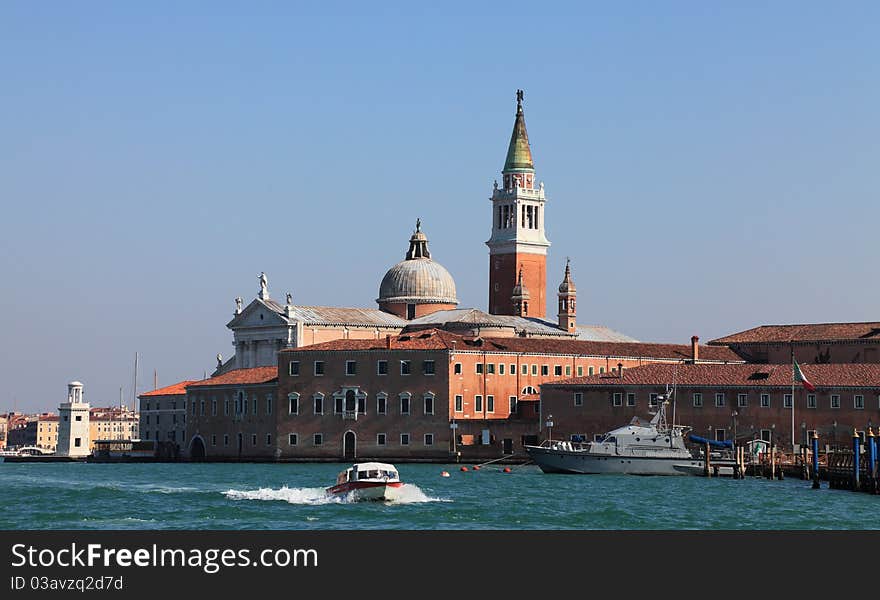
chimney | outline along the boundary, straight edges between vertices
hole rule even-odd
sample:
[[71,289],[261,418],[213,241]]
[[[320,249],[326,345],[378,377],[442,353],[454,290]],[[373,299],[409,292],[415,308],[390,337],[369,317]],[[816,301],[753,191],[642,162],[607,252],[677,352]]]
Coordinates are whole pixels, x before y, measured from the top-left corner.
[[392,346],[391,335],[386,335],[386,349],[391,349]]
[[621,380],[623,376],[623,364],[619,362],[618,364],[617,362],[618,376]]
[[692,336],[691,341],[691,360],[695,365],[699,359],[699,346],[698,344],[699,340],[699,336]]

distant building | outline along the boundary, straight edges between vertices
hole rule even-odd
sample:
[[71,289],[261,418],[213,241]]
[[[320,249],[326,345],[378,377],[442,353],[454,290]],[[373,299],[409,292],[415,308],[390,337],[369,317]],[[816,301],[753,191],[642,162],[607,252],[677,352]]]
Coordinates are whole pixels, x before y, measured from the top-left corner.
[[795,358],[800,363],[826,364],[831,363],[880,363],[880,321],[859,323],[836,323],[773,325],[764,325],[710,341],[709,345],[726,345],[750,362],[776,364],[790,363],[793,349]]
[[68,400],[59,406],[59,426],[57,441],[56,454],[60,456],[83,457],[90,455],[90,443],[89,404],[83,399],[83,384],[77,381],[68,384]]
[[11,449],[37,445],[38,415],[27,415],[19,413],[9,413],[7,419],[7,447]]
[[41,448],[55,452],[57,444],[59,427],[59,415],[51,413],[42,413],[37,420],[37,436],[36,445]]
[[[587,440],[627,423],[635,416],[647,418],[664,396],[670,395],[674,385],[674,405],[668,406],[667,417],[690,427],[699,436],[720,440],[736,438],[740,441],[762,438],[790,448],[792,441],[792,405],[794,409],[794,443],[805,444],[810,431],[817,431],[822,445],[850,445],[854,429],[861,431],[880,425],[880,364],[804,364],[803,373],[816,389],[810,392],[798,383],[792,396],[792,365],[787,364],[653,364],[625,370],[621,373],[608,373],[547,383],[541,387],[542,421],[552,414],[554,439],[568,439],[572,436]],[[549,432],[542,425],[542,438]]]
[[119,440],[128,440],[139,439],[139,420],[136,413],[124,407],[94,407],[89,409],[89,424],[90,450],[94,451],[96,441]]
[[5,449],[7,441],[7,427],[8,419],[7,415],[0,415],[0,450]]
[[159,442],[169,442],[180,447],[185,446],[188,440],[186,436],[186,386],[194,382],[194,380],[186,380],[144,393],[138,396],[139,402],[139,437],[143,440],[151,440]]

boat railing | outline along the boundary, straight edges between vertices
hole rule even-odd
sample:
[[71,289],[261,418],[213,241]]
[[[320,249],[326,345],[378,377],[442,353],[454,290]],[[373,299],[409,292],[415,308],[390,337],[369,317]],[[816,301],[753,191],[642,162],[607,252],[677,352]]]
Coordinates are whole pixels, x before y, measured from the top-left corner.
[[563,440],[544,440],[540,445],[540,447],[554,450],[566,450],[570,451],[587,450],[589,447],[590,442],[575,442]]

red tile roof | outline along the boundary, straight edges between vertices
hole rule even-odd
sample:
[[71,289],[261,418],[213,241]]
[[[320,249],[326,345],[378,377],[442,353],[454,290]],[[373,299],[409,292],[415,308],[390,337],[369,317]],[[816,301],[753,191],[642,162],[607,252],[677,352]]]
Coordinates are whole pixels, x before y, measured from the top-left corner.
[[158,396],[185,395],[187,386],[197,380],[185,380],[174,384],[144,393],[139,395],[139,398]]
[[786,342],[803,342],[853,340],[865,340],[876,341],[880,340],[880,322],[865,322],[863,323],[833,323],[811,324],[764,325],[713,340],[709,344],[728,344]]
[[[792,368],[791,364],[773,365],[739,364],[650,364],[623,370],[622,377],[609,373],[545,383],[541,387],[580,385],[595,387],[602,387],[624,385],[662,386],[675,384],[680,387],[714,386],[727,387],[792,387]],[[800,366],[804,374],[815,387],[863,387],[880,388],[880,364],[809,364]]]
[[221,375],[198,381],[189,384],[187,388],[224,385],[259,384],[272,382],[278,379],[278,369],[275,365],[270,367],[261,367],[233,370]]
[[[606,342],[570,339],[512,338],[476,338],[463,336],[437,329],[431,329],[391,337],[392,349],[417,350],[439,350],[448,349],[537,354],[580,355],[621,358],[644,358],[682,360],[691,358],[691,348],[689,344],[671,344],[628,342]],[[387,349],[387,339],[361,340],[342,339],[286,350],[282,352],[328,351],[363,351]],[[700,346],[699,357],[700,361],[743,362],[742,358],[727,347],[717,346]]]

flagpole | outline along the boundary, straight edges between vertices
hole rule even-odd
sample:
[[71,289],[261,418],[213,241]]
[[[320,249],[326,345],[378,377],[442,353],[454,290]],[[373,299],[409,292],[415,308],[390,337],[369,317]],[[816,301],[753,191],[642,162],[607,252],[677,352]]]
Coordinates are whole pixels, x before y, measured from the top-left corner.
[[793,343],[792,341],[791,347],[792,369],[792,374],[791,415],[791,435],[793,459],[795,454],[795,381],[795,360]]

